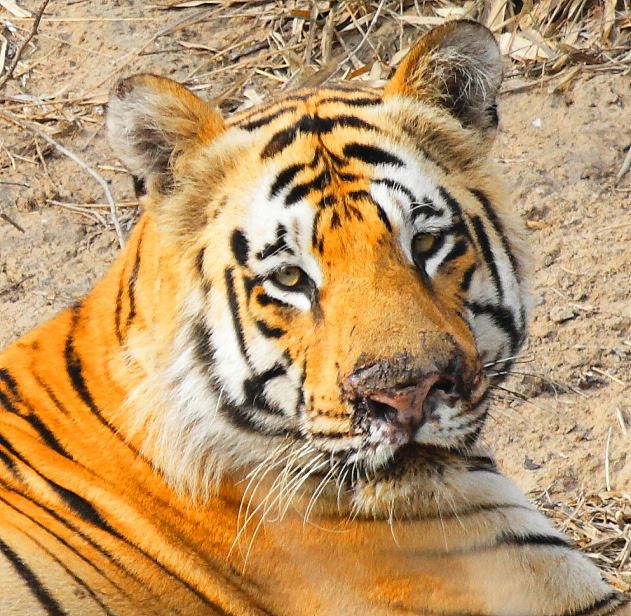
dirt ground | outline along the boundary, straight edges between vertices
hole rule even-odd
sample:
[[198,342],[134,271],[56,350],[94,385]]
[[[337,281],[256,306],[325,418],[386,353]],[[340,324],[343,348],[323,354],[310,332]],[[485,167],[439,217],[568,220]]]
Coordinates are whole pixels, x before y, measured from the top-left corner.
[[[533,266],[532,288],[537,298],[527,345],[511,379],[500,389],[485,438],[504,470],[528,492],[547,492],[554,501],[571,502],[580,493],[631,490],[631,170],[616,185],[616,177],[631,146],[631,75],[584,70],[576,79],[555,89],[555,80],[502,96],[500,109],[502,121],[494,153],[502,173],[513,188],[515,206],[527,223]],[[18,79],[7,83],[1,108],[36,123],[110,180],[124,230],[128,230],[136,215],[131,179],[109,153],[103,130],[103,103],[115,77],[143,70],[158,73],[191,83],[202,97],[216,100],[228,111],[242,103],[244,90],[251,100],[282,87],[272,71],[247,64],[247,57],[224,51],[247,40],[261,26],[260,15],[223,17],[181,27],[157,39],[159,30],[200,10],[165,11],[137,1],[52,2],[34,45],[28,48],[16,72]],[[119,249],[99,185],[78,165],[26,131],[0,121],[0,221],[0,348],[85,293],[107,268]],[[0,7],[0,32],[11,39],[11,25],[28,30],[31,22],[14,18]],[[35,11],[39,2],[23,1],[20,5]],[[508,79],[506,90],[516,86]]]

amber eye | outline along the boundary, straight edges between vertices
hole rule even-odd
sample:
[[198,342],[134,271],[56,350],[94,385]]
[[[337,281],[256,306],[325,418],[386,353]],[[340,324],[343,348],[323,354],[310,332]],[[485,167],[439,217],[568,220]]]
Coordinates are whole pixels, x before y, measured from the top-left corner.
[[429,233],[419,233],[412,239],[412,250],[414,257],[423,259],[430,255],[438,247],[439,241],[439,236]]
[[278,286],[288,288],[296,288],[305,282],[306,276],[302,269],[296,266],[287,266],[279,269],[272,273],[271,278]]

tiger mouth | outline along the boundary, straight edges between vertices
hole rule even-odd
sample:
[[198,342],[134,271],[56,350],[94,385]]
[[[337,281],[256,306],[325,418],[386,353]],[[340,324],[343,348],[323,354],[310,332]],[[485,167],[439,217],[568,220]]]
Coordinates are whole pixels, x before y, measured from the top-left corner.
[[[380,438],[371,437],[369,430],[362,428],[353,436],[359,440],[356,447],[334,449],[334,445],[339,443],[339,439],[325,439],[326,442],[314,443],[319,451],[331,454],[331,463],[346,466],[354,465],[365,476],[379,475],[385,476],[397,473],[399,468],[407,466],[420,466],[425,464],[429,467],[450,460],[463,461],[475,445],[485,424],[489,410],[488,399],[491,389],[485,386],[472,394],[473,399],[452,418],[458,421],[457,429],[451,430],[440,424],[440,419],[434,416],[434,408],[428,411],[423,422],[418,425],[414,431],[401,432],[398,439],[393,439],[390,432],[384,431]],[[428,435],[420,431],[426,426],[435,428],[436,432]]]

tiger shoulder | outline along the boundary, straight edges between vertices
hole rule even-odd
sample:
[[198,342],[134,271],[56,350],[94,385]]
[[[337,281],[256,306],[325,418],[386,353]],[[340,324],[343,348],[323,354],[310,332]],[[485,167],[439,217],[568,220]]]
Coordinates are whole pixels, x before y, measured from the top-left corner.
[[598,616],[631,614],[626,597],[605,582],[594,565],[574,548],[499,470],[477,441],[492,403],[492,388],[507,373],[526,336],[529,302],[526,252],[521,227],[490,158],[502,72],[501,56],[491,32],[475,22],[461,21],[441,25],[419,40],[382,90],[342,85],[296,91],[227,118],[172,80],[145,74],[121,80],[112,93],[107,112],[108,137],[114,151],[144,188],[142,216],[107,275],[81,301],[10,345],[0,356],[0,615],[251,615]]

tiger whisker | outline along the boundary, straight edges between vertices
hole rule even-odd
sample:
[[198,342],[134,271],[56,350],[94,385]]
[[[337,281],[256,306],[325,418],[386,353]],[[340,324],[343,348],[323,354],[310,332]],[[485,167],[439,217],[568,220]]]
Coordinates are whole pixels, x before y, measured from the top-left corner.
[[[278,466],[283,464],[291,454],[291,450],[288,454],[286,450],[291,449],[292,443],[282,443],[268,454],[265,458],[246,475],[248,482],[242,496],[237,517],[238,524],[242,518],[242,515],[245,507],[245,518],[247,518],[252,501],[264,478]],[[279,458],[275,458],[279,454],[286,454]]]
[[[247,565],[252,548],[257,535],[263,524],[268,521],[267,516],[268,512],[278,503],[283,496],[282,491],[274,499],[264,510],[256,526],[253,531],[244,559],[244,565]],[[303,475],[303,469],[299,469],[299,474],[288,485],[287,491],[290,485],[292,488],[296,482],[298,487],[293,491],[291,496],[294,497],[297,491],[311,475],[327,463],[326,461],[320,461],[320,464]],[[267,499],[262,503],[267,503]]]
[[505,363],[509,361],[516,363],[529,363],[533,362],[535,358],[533,354],[517,354],[512,356],[502,357],[486,363],[484,364],[484,368],[489,368],[495,365]]
[[[251,506],[255,495],[262,483],[265,477],[277,467],[284,464],[287,459],[294,453],[290,450],[286,455],[276,460],[269,467],[267,465],[271,458],[276,454],[279,448],[282,452],[283,447],[279,447],[268,454],[247,476],[250,478],[242,497],[237,517],[238,530],[228,553],[228,559],[238,544],[247,527],[248,523],[264,503],[269,496],[270,492],[268,492],[254,512],[250,512]],[[246,504],[244,509],[244,504],[251,485],[253,487]],[[288,443],[286,447],[291,447],[292,443]],[[261,470],[266,471],[259,476]]]
[[442,513],[440,502],[437,495],[439,487],[434,479],[432,482],[434,484],[435,488],[433,492],[433,497],[436,503],[438,515],[439,520],[443,537],[445,548],[447,550],[449,549],[448,545],[447,536],[446,530]]
[[312,495],[310,499],[304,514],[304,521],[306,524],[318,499],[326,487],[330,483],[330,479],[334,477],[338,470],[338,464],[334,464],[321,480]]
[[395,508],[395,504],[394,500],[390,500],[388,516],[388,523],[391,535],[397,548],[400,548],[401,546],[396,535],[394,526],[395,518],[394,512]]
[[322,454],[318,453],[314,459],[309,463],[312,467],[315,466],[315,468],[309,468],[307,465],[298,470],[303,474],[302,481],[295,481],[300,478],[300,475],[292,481],[292,484],[288,484],[284,493],[279,494],[281,497],[285,497],[285,503],[280,512],[281,519],[286,513],[298,492],[311,475],[319,470],[329,462],[321,458],[325,457]]

